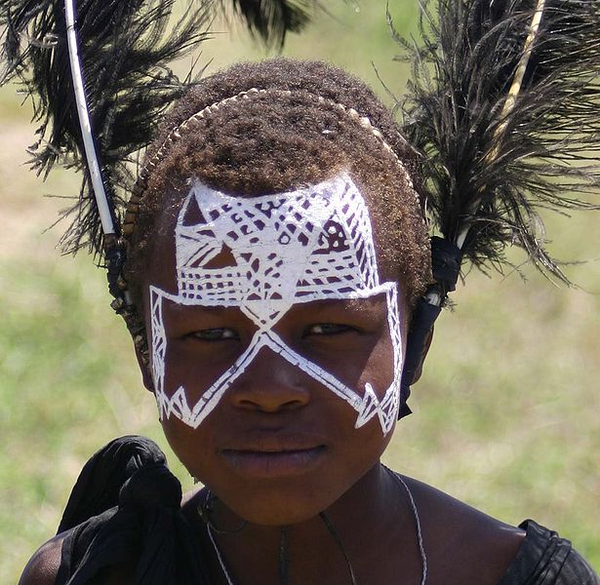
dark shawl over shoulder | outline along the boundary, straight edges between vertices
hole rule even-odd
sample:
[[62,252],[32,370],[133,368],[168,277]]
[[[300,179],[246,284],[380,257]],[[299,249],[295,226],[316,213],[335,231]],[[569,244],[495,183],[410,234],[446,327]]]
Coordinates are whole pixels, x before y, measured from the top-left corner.
[[129,436],[114,440],[94,455],[84,467],[74,487],[66,507],[58,532],[70,531],[63,543],[62,557],[56,585],[101,584],[103,569],[125,561],[136,568],[132,585],[208,585],[202,566],[201,549],[194,532],[181,512],[181,485],[166,467],[166,458],[156,444],[143,437]]
[[[62,560],[55,585],[101,585],[105,568],[125,562],[136,569],[131,585],[209,585],[201,545],[194,531],[181,512],[181,486],[166,466],[165,456],[154,442],[142,437],[130,436],[114,440],[92,457],[84,467],[68,501],[58,532],[70,531],[63,542]],[[581,556],[573,550],[569,541],[562,539],[555,533],[529,520],[520,525],[527,533],[515,559],[499,585],[600,585],[600,580]]]
[[600,580],[588,564],[572,547],[570,541],[559,537],[557,533],[537,524],[532,520],[527,520],[519,526],[526,531],[526,536],[515,559],[504,576],[499,585],[600,585]]

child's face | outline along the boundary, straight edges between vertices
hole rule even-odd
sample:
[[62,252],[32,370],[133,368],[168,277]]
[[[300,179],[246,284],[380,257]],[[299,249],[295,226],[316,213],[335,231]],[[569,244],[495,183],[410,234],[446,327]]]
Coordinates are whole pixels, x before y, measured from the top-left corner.
[[159,230],[149,273],[147,297],[147,323],[152,335],[152,364],[154,387],[165,432],[176,453],[192,474],[202,480],[234,511],[250,521],[265,524],[291,523],[310,518],[334,502],[377,462],[388,441],[397,416],[404,340],[404,316],[400,313],[397,283],[379,281],[371,224],[365,201],[349,176],[344,174],[324,183],[290,193],[253,198],[229,197],[195,181],[178,214],[177,226]]

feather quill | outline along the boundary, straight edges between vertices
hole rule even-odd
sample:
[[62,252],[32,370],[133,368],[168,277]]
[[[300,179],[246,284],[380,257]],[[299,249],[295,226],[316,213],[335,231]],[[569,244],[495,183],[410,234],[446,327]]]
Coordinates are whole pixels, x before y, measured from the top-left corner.
[[75,0],[65,0],[65,12],[67,35],[67,41],[76,106],[90,179],[104,237],[110,237],[118,235],[110,203],[107,196],[102,179],[99,160],[94,141],[86,97],[81,64],[76,26]]
[[413,74],[406,99],[400,104],[404,117],[404,133],[422,154],[423,188],[435,226],[444,237],[462,249],[463,256],[482,269],[490,265],[502,271],[507,244],[518,243],[542,272],[563,282],[569,283],[558,262],[546,252],[543,224],[539,215],[540,209],[599,209],[589,199],[600,187],[600,4],[594,0],[436,0],[438,18],[433,16],[430,2],[424,1],[418,42],[401,38],[391,25],[394,36],[404,50],[402,58],[412,60]]
[[[187,11],[167,36],[174,0],[159,2],[152,0],[78,0],[77,5],[77,31],[89,117],[101,166],[103,185],[114,224],[118,226],[124,197],[132,182],[129,165],[135,153],[148,144],[158,121],[170,103],[184,92],[186,85],[167,67],[171,61],[186,54],[205,39],[209,13],[206,6]],[[82,171],[84,176],[79,198],[63,215],[74,217],[61,242],[66,253],[86,248],[102,256],[104,239],[98,207],[93,195],[75,98],[68,47],[64,3],[60,0],[0,0],[0,24],[5,30],[3,41],[5,66],[1,81],[17,78],[25,87],[33,103],[34,119],[41,123],[37,131],[39,140],[31,149],[33,167],[45,176],[57,163]]]

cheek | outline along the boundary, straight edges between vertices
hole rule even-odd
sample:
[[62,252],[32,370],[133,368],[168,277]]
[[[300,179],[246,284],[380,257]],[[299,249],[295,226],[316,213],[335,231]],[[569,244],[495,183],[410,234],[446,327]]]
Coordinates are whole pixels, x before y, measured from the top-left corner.
[[366,384],[370,384],[373,388],[378,398],[382,399],[385,393],[399,373],[395,371],[394,362],[394,348],[390,337],[387,333],[380,337],[376,344],[374,344],[369,354],[367,359],[364,363],[358,379],[358,385],[357,389],[358,393],[362,394]]
[[170,396],[181,387],[184,388],[186,396],[191,404],[195,403],[209,387],[225,373],[232,365],[240,353],[234,350],[227,344],[214,344],[218,347],[211,348],[210,355],[203,355],[207,352],[198,351],[193,342],[186,341],[170,340],[167,345],[165,356],[165,393]]
[[216,451],[214,434],[208,424],[200,425],[199,429],[194,429],[172,416],[161,421],[163,431],[168,442],[177,457],[192,476],[204,482],[212,476],[211,471],[214,467],[214,455]]

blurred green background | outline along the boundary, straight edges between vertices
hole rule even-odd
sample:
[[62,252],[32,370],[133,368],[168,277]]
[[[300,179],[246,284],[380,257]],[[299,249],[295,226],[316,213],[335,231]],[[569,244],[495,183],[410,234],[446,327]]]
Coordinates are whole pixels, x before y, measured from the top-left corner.
[[[552,251],[561,258],[588,262],[571,266],[568,273],[584,290],[556,288],[525,265],[526,283],[517,274],[488,278],[474,271],[454,295],[457,308],[441,317],[424,377],[414,390],[411,405],[416,414],[400,422],[385,460],[391,467],[429,483],[513,525],[531,517],[567,536],[598,570],[600,566],[600,242],[599,213],[572,217],[550,216],[547,222]],[[0,426],[3,442],[0,457],[0,583],[14,583],[32,552],[55,531],[64,503],[83,463],[93,452],[117,435],[140,433],[154,438],[169,455],[171,465],[187,489],[192,483],[167,446],[160,429],[152,396],[143,390],[126,329],[110,308],[104,273],[95,269],[89,257],[62,257],[55,247],[61,228],[45,231],[66,202],[41,196],[75,194],[78,182],[70,173],[56,172],[45,185],[27,170],[25,148],[35,140],[29,114],[14,86],[0,90]],[[305,34],[289,37],[283,54],[334,61],[368,81],[390,103],[375,70],[393,92],[401,96],[408,71],[392,59],[397,52],[385,24],[385,0],[330,1],[330,16],[322,16]],[[206,43],[201,59],[211,72],[239,59],[258,59],[269,54],[239,28],[218,20],[216,38]],[[408,34],[415,27],[418,0],[395,0],[390,4],[397,28]],[[519,264],[524,258],[515,251],[510,258]]]

